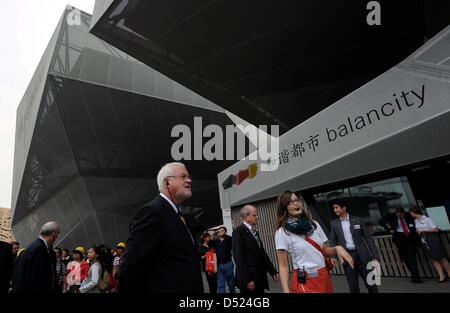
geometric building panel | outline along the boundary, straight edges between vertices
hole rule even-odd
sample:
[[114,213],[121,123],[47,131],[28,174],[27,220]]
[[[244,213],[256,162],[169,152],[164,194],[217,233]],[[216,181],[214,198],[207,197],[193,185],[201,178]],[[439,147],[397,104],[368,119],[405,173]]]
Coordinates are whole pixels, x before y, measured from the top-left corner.
[[235,114],[245,118],[254,125],[280,125],[280,134],[284,133],[316,114],[397,64],[423,44],[425,38],[430,38],[450,22],[449,14],[450,1],[401,0],[395,1],[380,0],[382,26],[368,26],[367,17],[371,11],[366,8],[369,1],[337,1],[331,0],[309,1],[287,0],[281,2],[249,0],[240,2],[199,0],[195,1],[161,0],[96,0],[91,32],[155,69]]
[[[62,233],[57,244],[66,247],[104,243],[111,246],[126,239],[129,221],[138,207],[151,199],[158,193],[156,175],[162,164],[172,161],[171,147],[176,138],[171,138],[171,131],[174,125],[183,124],[194,130],[194,117],[202,117],[203,125],[214,124],[224,127],[228,124],[233,125],[225,110],[99,39],[89,33],[90,15],[80,11],[81,25],[68,25],[67,14],[73,14],[73,8],[67,7],[17,112],[17,125],[13,196],[13,229],[18,240],[24,244],[31,242],[37,235],[41,226],[47,221],[56,220],[62,224]],[[193,179],[193,197],[184,204],[183,211],[197,233],[221,222],[221,215],[216,174],[231,165],[233,161],[203,161],[184,161]]]

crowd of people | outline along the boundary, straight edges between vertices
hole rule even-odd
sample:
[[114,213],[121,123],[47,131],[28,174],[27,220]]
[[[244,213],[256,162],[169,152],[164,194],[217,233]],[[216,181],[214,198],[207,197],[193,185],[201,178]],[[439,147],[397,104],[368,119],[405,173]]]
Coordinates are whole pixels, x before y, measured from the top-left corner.
[[12,265],[8,283],[1,292],[24,293],[42,292],[55,293],[114,293],[118,292],[117,281],[117,272],[125,251],[125,242],[119,242],[114,250],[102,244],[86,249],[80,245],[71,251],[65,248],[53,247],[61,230],[57,222],[51,221],[42,226],[39,237],[25,248],[20,248],[20,242],[12,242]]
[[[71,251],[53,246],[61,231],[59,223],[51,221],[42,226],[39,237],[23,250],[17,242],[12,245],[14,267],[9,288],[11,292],[101,293],[140,293],[144,292],[199,293],[204,292],[202,274],[206,276],[209,292],[214,293],[236,292],[237,287],[241,293],[260,294],[269,289],[268,275],[281,284],[282,291],[286,293],[333,293],[333,286],[329,272],[339,262],[343,265],[350,292],[360,293],[359,276],[370,293],[378,293],[377,285],[370,282],[368,264],[379,265],[380,258],[370,231],[361,218],[350,214],[348,203],[340,199],[331,200],[331,206],[337,218],[331,222],[328,238],[319,222],[312,216],[303,197],[291,191],[285,191],[278,196],[277,207],[276,231],[273,235],[278,263],[278,271],[267,254],[263,242],[257,229],[258,209],[252,204],[244,205],[240,211],[242,223],[233,230],[232,236],[227,235],[227,228],[222,225],[212,237],[207,231],[201,235],[199,247],[180,209],[180,205],[192,195],[191,186],[192,180],[184,164],[174,161],[163,166],[156,177],[160,193],[155,199],[138,209],[130,224],[127,242],[119,242],[114,250],[103,245],[90,247],[86,252],[83,246]],[[420,283],[421,279],[417,267],[417,247],[423,245],[439,274],[439,282],[445,282],[450,276],[450,267],[437,233],[440,229],[416,207],[407,212],[401,207],[395,212],[387,215],[378,222],[391,233],[401,258],[410,272],[414,283]],[[289,258],[292,262],[293,271],[289,271]]]

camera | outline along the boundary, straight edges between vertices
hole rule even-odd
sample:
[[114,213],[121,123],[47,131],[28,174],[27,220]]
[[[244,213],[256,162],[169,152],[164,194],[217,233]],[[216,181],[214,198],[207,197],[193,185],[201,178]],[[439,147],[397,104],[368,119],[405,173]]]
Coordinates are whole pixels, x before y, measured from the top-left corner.
[[305,284],[307,279],[307,275],[305,270],[303,267],[303,270],[301,270],[299,269],[297,273],[297,278],[299,283]]

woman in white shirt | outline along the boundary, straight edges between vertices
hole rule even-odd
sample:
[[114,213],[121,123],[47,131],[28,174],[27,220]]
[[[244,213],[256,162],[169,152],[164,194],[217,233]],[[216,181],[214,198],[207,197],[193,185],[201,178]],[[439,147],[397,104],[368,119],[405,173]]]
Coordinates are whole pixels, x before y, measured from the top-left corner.
[[424,249],[432,260],[434,266],[436,270],[439,274],[439,283],[445,282],[450,276],[450,266],[445,254],[441,241],[438,234],[439,230],[430,218],[424,215],[420,209],[416,208],[412,208],[409,212],[414,219],[415,217],[415,226],[418,234],[421,236]]
[[100,248],[94,246],[88,250],[88,256],[90,267],[86,278],[79,289],[79,293],[100,293],[99,284],[100,279],[102,275],[102,267],[100,263],[99,259],[101,252]]
[[[290,191],[286,191],[279,195],[277,202],[277,221],[275,239],[280,276],[283,292],[308,293],[318,292],[321,293],[329,293],[333,292],[333,288],[327,267],[326,268],[325,257],[338,256],[341,260],[345,260],[353,269],[353,260],[349,253],[340,246],[330,247],[327,243],[328,240],[320,225],[313,220],[307,209],[306,203],[301,196]],[[290,286],[288,282],[289,278],[288,259],[288,253],[292,261],[294,268]]]

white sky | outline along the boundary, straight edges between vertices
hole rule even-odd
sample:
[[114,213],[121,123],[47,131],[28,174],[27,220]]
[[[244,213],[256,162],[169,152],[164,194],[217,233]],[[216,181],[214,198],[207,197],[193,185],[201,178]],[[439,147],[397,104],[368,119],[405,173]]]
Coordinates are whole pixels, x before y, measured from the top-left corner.
[[46,47],[65,8],[69,4],[81,10],[92,14],[96,0],[0,0],[0,132],[0,207],[11,208],[11,200],[14,149],[16,110]]

